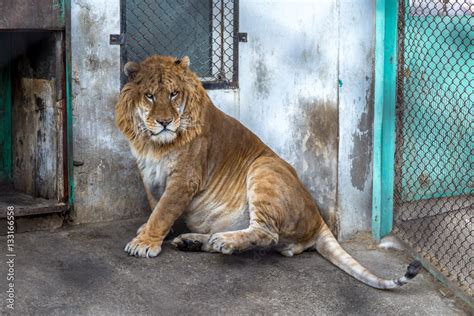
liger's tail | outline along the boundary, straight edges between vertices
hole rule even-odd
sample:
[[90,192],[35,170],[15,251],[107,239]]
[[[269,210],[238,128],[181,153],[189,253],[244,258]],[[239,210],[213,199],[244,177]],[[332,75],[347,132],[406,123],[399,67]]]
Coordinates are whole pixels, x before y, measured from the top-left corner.
[[375,275],[359,263],[342,248],[325,223],[322,228],[316,242],[315,247],[320,254],[338,267],[358,280],[372,287],[379,289],[390,289],[399,287],[407,283],[418,274],[421,268],[421,263],[418,261],[414,261],[408,266],[407,271],[404,276],[393,280],[385,280]]

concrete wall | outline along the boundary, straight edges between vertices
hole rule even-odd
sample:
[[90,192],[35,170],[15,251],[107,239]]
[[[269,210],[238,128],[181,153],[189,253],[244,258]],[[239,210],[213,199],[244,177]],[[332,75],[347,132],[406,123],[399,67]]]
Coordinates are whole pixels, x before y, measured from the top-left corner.
[[[357,230],[369,230],[371,205],[372,97],[375,1],[339,0],[311,1],[240,0],[240,31],[249,33],[248,43],[240,43],[239,78],[240,89],[236,90],[214,90],[208,92],[216,105],[241,121],[294,166],[320,206],[324,216],[341,237],[346,237]],[[72,4],[72,35],[73,59],[75,159],[86,163],[75,170],[76,190],[76,222],[107,220],[142,215],[147,208],[136,170],[126,143],[113,126],[113,108],[119,89],[119,46],[108,46],[108,34],[119,33],[119,1],[74,0]]]
[[338,208],[340,219],[340,236],[343,240],[358,231],[370,230],[371,224],[372,193],[373,111],[375,32],[375,1],[341,0],[339,15],[340,34],[339,41],[339,144],[338,171]]
[[325,218],[343,239],[360,230],[370,230],[371,215],[372,166],[373,78],[373,63],[375,43],[375,1],[342,0],[338,1],[242,1],[240,3],[240,30],[248,33],[248,43],[240,43],[240,61],[239,65],[240,87],[239,91],[210,91],[213,100],[229,114],[235,116],[258,135],[277,152],[294,166],[318,203]]
[[104,221],[143,215],[147,213],[148,209],[139,174],[126,141],[114,126],[114,108],[120,88],[120,46],[109,46],[109,35],[120,33],[120,1],[73,0],[71,4],[71,25],[73,116],[74,159],[85,164],[74,169],[75,195],[73,220],[77,223]]

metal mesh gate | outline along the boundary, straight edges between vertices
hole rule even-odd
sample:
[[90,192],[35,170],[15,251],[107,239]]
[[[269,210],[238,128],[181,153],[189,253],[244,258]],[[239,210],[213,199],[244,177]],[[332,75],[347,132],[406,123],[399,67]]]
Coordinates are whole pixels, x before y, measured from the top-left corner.
[[133,61],[138,62],[153,54],[170,55],[178,57],[188,55],[191,60],[191,67],[199,76],[207,88],[220,88],[233,87],[237,86],[238,50],[238,0],[122,0],[121,6],[122,14],[122,34],[124,34],[124,42],[122,46],[122,62]]
[[398,44],[397,107],[394,209],[394,231],[430,264],[469,295],[474,293],[474,171],[473,121],[474,49],[474,7],[470,0],[406,0],[399,3]]

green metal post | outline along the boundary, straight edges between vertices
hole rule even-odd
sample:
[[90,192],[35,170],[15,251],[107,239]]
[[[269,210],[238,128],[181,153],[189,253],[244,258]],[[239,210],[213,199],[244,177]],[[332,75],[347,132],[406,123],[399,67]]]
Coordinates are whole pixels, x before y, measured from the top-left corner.
[[[12,110],[11,81],[10,64],[0,70],[0,151],[0,181],[8,183],[12,181],[12,171],[13,173],[12,164],[12,116],[11,112]],[[9,44],[5,46],[7,51],[10,49]]]
[[66,102],[67,116],[66,121],[67,153],[68,159],[67,163],[68,175],[68,200],[70,209],[73,213],[74,191],[74,178],[73,155],[73,113],[71,89],[71,49],[71,0],[63,0],[63,4],[62,4],[65,22],[65,31],[66,45],[65,60]]
[[395,127],[396,84],[397,62],[397,34],[398,0],[376,0],[376,38],[375,61],[374,122],[374,159],[372,223],[372,232],[374,239],[379,240],[392,231],[393,211],[393,197],[394,181]]
[[67,154],[68,184],[68,202],[71,209],[72,209],[74,200],[74,181],[73,158],[73,154],[72,145],[73,141],[72,134],[72,102],[70,90],[70,70],[69,63],[66,61],[66,97],[66,111],[67,115],[66,122]]

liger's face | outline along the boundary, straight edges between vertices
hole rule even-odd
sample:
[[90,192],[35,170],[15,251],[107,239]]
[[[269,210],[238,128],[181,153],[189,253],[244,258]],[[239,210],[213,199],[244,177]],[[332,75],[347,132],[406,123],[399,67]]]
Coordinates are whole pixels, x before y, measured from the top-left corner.
[[143,132],[147,133],[151,140],[162,143],[170,143],[175,140],[182,124],[181,120],[184,112],[185,105],[182,91],[176,87],[162,85],[157,88],[151,87],[144,87],[141,92],[141,99],[137,107],[137,113],[143,124]]
[[191,114],[187,113],[186,104],[187,100],[186,85],[186,75],[188,72],[189,60],[186,56],[180,59],[168,56],[151,56],[141,63],[130,62],[125,65],[124,71],[129,79],[129,83],[133,86],[135,107],[135,111],[138,133],[149,137],[152,141],[165,144],[171,143],[177,139],[181,133],[193,126],[191,120]]

